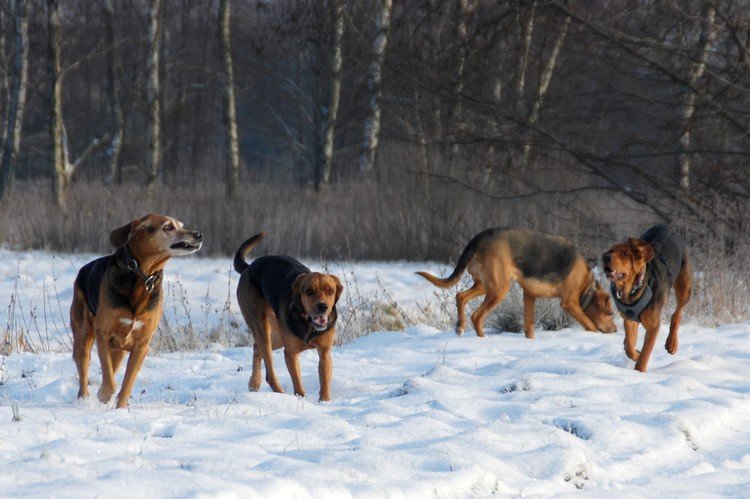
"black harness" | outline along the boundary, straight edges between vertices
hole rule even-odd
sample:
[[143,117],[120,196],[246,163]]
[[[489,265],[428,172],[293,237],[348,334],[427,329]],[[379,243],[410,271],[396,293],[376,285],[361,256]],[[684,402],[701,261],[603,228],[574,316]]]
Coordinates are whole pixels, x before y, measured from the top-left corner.
[[611,284],[611,292],[618,310],[630,320],[633,321],[640,322],[640,315],[645,308],[649,305],[653,297],[653,293],[652,289],[653,283],[653,279],[649,279],[638,299],[631,303],[627,304],[621,301],[621,294],[616,288],[614,283]]
[[[642,285],[632,290],[630,294],[631,296],[643,289],[641,295],[634,301],[627,304],[621,301],[622,297],[621,293],[617,290],[614,283],[611,284],[611,292],[618,310],[632,321],[640,322],[640,315],[645,308],[649,305],[653,297],[653,289],[655,281],[653,276],[650,276],[644,286]],[[668,257],[664,256],[657,256],[658,261],[663,264],[669,278],[672,279],[673,269]],[[647,263],[644,277],[651,274],[649,265]]]

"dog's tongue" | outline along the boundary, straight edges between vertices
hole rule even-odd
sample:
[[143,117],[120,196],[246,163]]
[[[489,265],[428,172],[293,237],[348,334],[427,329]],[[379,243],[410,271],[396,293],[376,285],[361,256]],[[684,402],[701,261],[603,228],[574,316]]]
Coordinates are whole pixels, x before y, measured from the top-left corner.
[[313,323],[318,326],[325,326],[327,323],[327,316],[323,315],[319,316],[317,316],[312,318]]

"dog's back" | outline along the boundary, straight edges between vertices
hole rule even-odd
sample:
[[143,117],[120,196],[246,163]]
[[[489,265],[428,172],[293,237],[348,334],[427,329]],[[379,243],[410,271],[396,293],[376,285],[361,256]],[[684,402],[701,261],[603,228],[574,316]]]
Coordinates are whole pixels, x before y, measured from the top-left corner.
[[667,226],[659,224],[650,228],[641,235],[640,239],[647,242],[652,246],[654,251],[653,268],[655,274],[658,281],[667,281],[669,285],[667,289],[674,284],[675,280],[681,269],[685,255],[684,244],[681,237],[675,232]]
[[94,317],[97,312],[99,300],[99,294],[102,281],[107,270],[112,256],[110,255],[98,258],[84,265],[80,270],[77,276],[74,284],[81,290],[86,300],[88,306]]
[[276,255],[267,255],[256,259],[243,271],[243,276],[259,290],[264,298],[268,301],[275,313],[279,315],[280,303],[288,303],[292,288],[292,284],[299,275],[305,273],[310,273],[311,270],[292,257]]
[[579,253],[570,241],[562,237],[550,235],[528,229],[514,229],[505,230],[497,234],[498,239],[507,240],[509,252],[523,279],[534,279],[542,282],[553,283],[558,283],[568,276],[579,257]]

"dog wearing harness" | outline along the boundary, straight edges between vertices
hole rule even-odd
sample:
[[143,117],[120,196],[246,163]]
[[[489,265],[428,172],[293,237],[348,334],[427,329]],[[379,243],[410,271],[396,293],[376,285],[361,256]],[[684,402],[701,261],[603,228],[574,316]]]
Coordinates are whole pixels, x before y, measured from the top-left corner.
[[163,298],[161,291],[164,264],[173,256],[186,255],[196,252],[202,245],[203,235],[199,232],[183,229],[183,223],[171,217],[149,214],[114,230],[110,233],[110,243],[116,248],[113,254],[93,260],[81,268],[74,283],[74,293],[70,311],[71,327],[73,334],[73,356],[79,376],[78,398],[88,397],[88,374],[91,350],[95,340],[102,371],[102,383],[97,395],[101,403],[108,403],[116,388],[114,377],[126,353],[130,351],[121,389],[117,397],[117,408],[126,408],[137,375],[148,351],[150,341],[162,316]]
[[[683,309],[690,299],[692,280],[692,273],[682,240],[678,234],[665,225],[659,224],[650,228],[638,238],[629,238],[627,242],[613,245],[602,257],[605,274],[611,283],[610,288],[616,306],[624,320],[625,336],[624,346],[627,356],[636,362],[635,369],[645,373],[660,327],[662,310],[668,299],[670,289],[675,288],[676,308],[671,318],[669,335],[665,347],[670,354],[676,354],[678,347],[678,332]],[[641,351],[636,350],[637,331],[639,322],[647,331]]]

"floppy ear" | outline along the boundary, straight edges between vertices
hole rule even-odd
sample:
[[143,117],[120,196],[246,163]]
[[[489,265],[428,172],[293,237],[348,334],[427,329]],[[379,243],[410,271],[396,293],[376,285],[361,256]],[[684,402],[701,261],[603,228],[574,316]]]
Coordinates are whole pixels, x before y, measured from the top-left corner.
[[301,294],[303,284],[308,274],[302,273],[304,274],[299,274],[295,279],[292,285],[292,290],[295,295],[297,295]]
[[113,247],[118,248],[125,246],[128,242],[130,237],[131,228],[134,227],[137,220],[134,220],[129,223],[123,226],[113,230],[110,235],[110,242]]
[[628,241],[636,256],[637,257],[642,258],[646,263],[654,258],[654,251],[652,245],[642,240],[630,237]]
[[336,302],[338,301],[341,296],[343,292],[344,287],[341,283],[340,279],[337,276],[328,274],[333,279],[336,284],[336,294],[335,298]]

